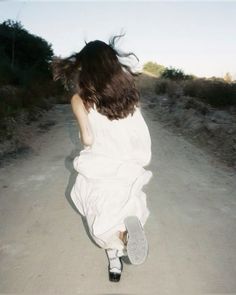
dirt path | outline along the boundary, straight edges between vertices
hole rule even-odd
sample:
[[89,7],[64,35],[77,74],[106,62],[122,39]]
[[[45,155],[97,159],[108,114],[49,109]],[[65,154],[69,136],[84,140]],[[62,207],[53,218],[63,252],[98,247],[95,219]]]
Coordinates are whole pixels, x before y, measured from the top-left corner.
[[96,293],[182,294],[193,294],[236,293],[236,195],[236,180],[234,172],[218,163],[214,159],[179,136],[163,128],[147,106],[143,102],[143,114],[150,129],[152,140],[152,161],[148,168],[155,174],[149,185],[144,189],[148,197],[148,203],[151,213],[145,229],[150,248],[148,260],[142,266],[125,265],[120,283],[112,283],[108,281],[107,260],[105,253],[88,238],[86,225],[72,203],[69,194],[76,175],[72,168],[72,159],[82,148],[77,136],[77,125],[71,112],[70,106],[58,105],[48,113],[48,118],[55,120],[56,124],[36,138],[32,145],[32,152],[12,161],[4,167],[0,168],[0,287],[0,293],[63,294]]

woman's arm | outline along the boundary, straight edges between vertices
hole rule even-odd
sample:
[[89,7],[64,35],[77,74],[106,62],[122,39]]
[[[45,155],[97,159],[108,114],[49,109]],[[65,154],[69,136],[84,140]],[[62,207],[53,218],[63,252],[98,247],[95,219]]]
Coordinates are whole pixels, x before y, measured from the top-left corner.
[[83,144],[88,146],[93,144],[93,135],[90,124],[89,123],[87,110],[85,108],[82,100],[78,94],[76,94],[72,96],[71,100],[71,104],[73,112],[79,124],[80,133],[81,135],[81,139]]

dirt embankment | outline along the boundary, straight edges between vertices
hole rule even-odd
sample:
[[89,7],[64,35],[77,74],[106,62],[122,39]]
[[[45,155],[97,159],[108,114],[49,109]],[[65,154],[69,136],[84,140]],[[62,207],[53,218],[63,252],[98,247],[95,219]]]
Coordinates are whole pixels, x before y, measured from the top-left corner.
[[157,80],[157,78],[146,73],[137,78],[137,85],[143,97],[147,102],[149,108],[153,110],[157,120],[161,122],[166,128],[169,128],[182,135],[191,142],[202,148],[207,152],[214,155],[218,160],[235,169],[236,169],[236,108],[232,107],[217,109],[195,98],[194,98],[180,94],[176,96],[170,97],[167,94],[163,95],[157,95],[155,92],[155,87]]
[[38,110],[32,116],[33,119],[29,119],[28,114],[23,110],[17,117],[13,118],[8,118],[4,123],[9,125],[1,131],[7,133],[10,129],[10,134],[9,139],[6,133],[0,140],[0,167],[5,164],[13,158],[17,158],[23,155],[30,153],[32,150],[32,142],[42,133],[47,131],[50,127],[55,125],[55,121],[53,117],[50,116],[51,111],[55,108],[53,107],[49,110]]

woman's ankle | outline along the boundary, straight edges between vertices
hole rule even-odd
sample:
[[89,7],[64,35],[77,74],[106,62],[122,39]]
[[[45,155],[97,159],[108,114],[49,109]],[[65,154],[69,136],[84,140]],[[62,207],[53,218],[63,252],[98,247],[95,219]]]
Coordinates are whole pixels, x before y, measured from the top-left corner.
[[126,230],[122,232],[120,230],[119,235],[120,240],[124,243],[125,247],[127,244],[127,230]]
[[121,272],[122,266],[118,253],[120,251],[116,249],[106,249],[107,254],[109,262],[109,266],[110,270],[113,270],[117,272]]

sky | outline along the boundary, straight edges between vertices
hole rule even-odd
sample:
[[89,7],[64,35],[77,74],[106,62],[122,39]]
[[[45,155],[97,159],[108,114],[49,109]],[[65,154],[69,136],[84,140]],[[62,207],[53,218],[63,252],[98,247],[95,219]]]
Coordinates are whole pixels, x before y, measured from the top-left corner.
[[209,77],[214,76],[223,77],[228,71],[236,80],[236,2],[232,1],[144,1],[44,1],[39,1],[28,0],[24,1],[0,1],[0,23],[8,19],[20,21],[24,28],[33,34],[41,37],[51,44],[55,55],[65,57],[82,49],[85,45],[84,39],[87,42],[98,39],[108,43],[110,36],[125,33],[125,36],[118,40],[116,47],[120,50],[126,52],[133,52],[139,58],[138,62],[133,56],[129,63],[136,69],[141,69],[146,62],[151,61],[165,66],[181,69],[187,74],[193,74],[199,77]]

